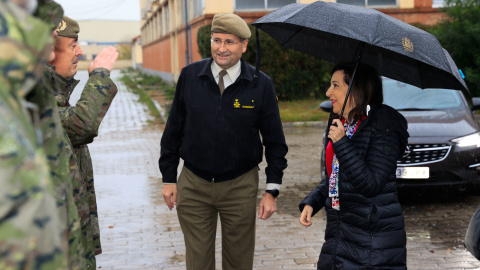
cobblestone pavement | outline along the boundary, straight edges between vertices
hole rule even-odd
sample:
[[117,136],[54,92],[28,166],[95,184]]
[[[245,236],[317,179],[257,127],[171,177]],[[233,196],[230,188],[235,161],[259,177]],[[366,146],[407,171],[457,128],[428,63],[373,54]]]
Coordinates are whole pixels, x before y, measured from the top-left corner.
[[[175,210],[169,211],[161,195],[161,176],[158,169],[159,143],[162,134],[160,127],[153,125],[145,107],[137,102],[138,98],[117,81],[120,90],[103,122],[98,136],[90,146],[93,159],[103,254],[97,256],[97,269],[163,269],[168,270],[185,269],[185,247]],[[267,221],[258,219],[254,269],[314,269],[323,241],[325,225],[325,216],[323,210],[315,216],[311,227],[305,228],[299,224],[298,202],[316,186],[319,180],[319,168],[322,127],[304,128],[286,127],[285,132],[289,148],[288,159],[289,166],[285,171],[284,183],[278,201],[278,212]],[[463,238],[471,216],[480,202],[480,196],[472,192],[455,192],[428,189],[423,191],[413,190],[403,191],[399,194],[404,210],[408,240],[408,269],[480,269],[480,263],[463,248]],[[76,76],[83,81],[72,96],[73,104],[87,78],[86,72],[82,71]],[[217,269],[221,269],[220,252],[220,233],[218,232],[216,251]],[[261,163],[260,191],[264,190],[265,175],[263,171],[265,164]],[[112,78],[120,78],[120,72],[112,72]]]

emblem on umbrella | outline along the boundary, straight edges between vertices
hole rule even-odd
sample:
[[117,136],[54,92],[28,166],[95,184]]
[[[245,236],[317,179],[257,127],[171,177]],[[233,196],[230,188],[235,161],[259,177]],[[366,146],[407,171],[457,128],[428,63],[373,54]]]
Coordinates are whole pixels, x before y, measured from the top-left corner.
[[414,48],[413,50],[413,44],[410,39],[409,39],[405,37],[402,39],[402,43],[405,50],[409,52],[413,52]]

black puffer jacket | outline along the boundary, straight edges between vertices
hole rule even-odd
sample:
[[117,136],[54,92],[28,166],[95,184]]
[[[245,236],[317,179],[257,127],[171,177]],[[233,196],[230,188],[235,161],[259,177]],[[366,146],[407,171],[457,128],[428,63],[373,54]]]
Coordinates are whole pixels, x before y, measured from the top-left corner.
[[[325,207],[327,218],[327,223],[325,235],[325,242],[322,248],[318,263],[318,269],[406,269],[406,236],[401,206],[398,201],[396,182],[396,161],[403,153],[408,140],[407,123],[404,117],[391,107],[384,105],[378,108],[372,108],[368,117],[359,126],[351,139],[346,136],[332,145],[340,163],[339,176],[339,188],[340,212],[331,208],[331,200],[328,196],[328,179],[322,179],[320,185],[309,194],[299,205],[301,212],[306,204],[313,206],[313,214],[317,213],[321,208]],[[331,122],[327,126],[327,133]]]

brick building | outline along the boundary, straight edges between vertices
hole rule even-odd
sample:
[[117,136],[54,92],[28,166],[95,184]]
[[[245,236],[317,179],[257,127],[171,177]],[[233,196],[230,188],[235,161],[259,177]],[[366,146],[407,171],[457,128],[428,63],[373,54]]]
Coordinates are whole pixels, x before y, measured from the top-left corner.
[[[147,72],[159,75],[168,81],[176,80],[181,70],[186,64],[201,60],[197,45],[197,33],[199,28],[210,23],[215,13],[235,13],[250,23],[272,11],[284,5],[295,3],[312,3],[316,0],[140,0],[141,12],[141,34],[143,53],[143,67]],[[374,8],[378,10],[408,23],[419,23],[432,25],[442,18],[443,14],[439,8],[444,5],[444,0],[324,0],[326,1],[350,4]]]

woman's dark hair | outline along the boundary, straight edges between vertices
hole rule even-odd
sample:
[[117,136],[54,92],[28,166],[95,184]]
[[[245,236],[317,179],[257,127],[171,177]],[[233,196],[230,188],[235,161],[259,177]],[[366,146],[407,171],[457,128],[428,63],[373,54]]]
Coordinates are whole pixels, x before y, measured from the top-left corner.
[[[353,99],[357,105],[349,112],[348,119],[357,121],[362,119],[362,116],[366,116],[366,109],[367,105],[374,106],[380,106],[383,102],[382,80],[377,71],[371,66],[363,63],[359,63],[348,99]],[[345,84],[349,85],[355,66],[355,63],[341,63],[334,66],[331,72],[332,77],[335,72],[340,70],[344,72],[344,80]]]

